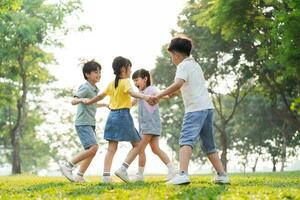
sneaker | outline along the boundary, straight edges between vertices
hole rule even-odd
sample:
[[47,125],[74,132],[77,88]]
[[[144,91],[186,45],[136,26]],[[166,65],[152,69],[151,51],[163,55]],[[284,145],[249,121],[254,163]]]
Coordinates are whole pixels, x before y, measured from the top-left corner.
[[172,185],[181,185],[190,184],[190,180],[188,176],[184,174],[182,175],[176,174],[175,177],[174,177],[169,181],[165,184]]
[[82,183],[87,182],[84,178],[84,177],[76,175],[74,178],[74,182]]
[[173,178],[178,174],[178,171],[176,169],[172,169],[168,171],[168,176],[167,174],[166,180],[169,181]]
[[110,176],[103,176],[102,181],[103,183],[107,184],[112,183],[112,180]]
[[219,184],[230,184],[230,180],[228,175],[220,175],[222,176],[218,175],[217,175],[214,180],[214,183]]
[[125,182],[130,182],[128,175],[126,170],[122,170],[120,167],[116,172],[115,170],[115,175]]
[[62,173],[69,181],[74,182],[74,178],[72,172],[73,168],[70,167],[66,165],[61,165],[60,168],[60,170]]
[[139,173],[138,173],[133,177],[133,181],[137,182],[140,181],[144,181],[144,175]]

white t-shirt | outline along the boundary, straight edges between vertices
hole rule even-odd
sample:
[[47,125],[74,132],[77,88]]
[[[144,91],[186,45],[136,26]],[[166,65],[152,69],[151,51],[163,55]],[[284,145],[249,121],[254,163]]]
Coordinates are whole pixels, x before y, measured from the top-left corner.
[[198,63],[192,57],[188,57],[183,60],[180,64],[178,64],[175,77],[175,80],[179,78],[179,79],[183,79],[185,82],[181,88],[181,91],[185,108],[185,112],[191,112],[203,110],[208,109],[213,109],[213,104],[208,92],[208,91],[205,85],[205,81],[202,70]]

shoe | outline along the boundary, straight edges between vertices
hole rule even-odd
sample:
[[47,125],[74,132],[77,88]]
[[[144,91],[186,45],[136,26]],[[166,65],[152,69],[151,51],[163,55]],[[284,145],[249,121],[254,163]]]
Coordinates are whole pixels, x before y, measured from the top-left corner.
[[120,167],[116,172],[115,170],[115,175],[125,182],[130,182],[128,175],[126,170],[122,170]]
[[112,183],[112,180],[110,176],[103,176],[102,181],[103,183],[107,184]]
[[167,181],[169,181],[173,178],[178,174],[178,171],[175,169],[170,169],[168,172],[168,174],[166,178]]
[[84,177],[76,175],[74,178],[74,182],[82,183],[87,182],[84,178]]
[[214,180],[214,183],[219,184],[230,184],[230,180],[228,175],[217,175]]
[[60,168],[60,170],[62,173],[69,181],[74,182],[74,178],[72,172],[73,168],[70,167],[66,165],[61,165]]
[[133,177],[133,181],[137,182],[140,181],[144,181],[144,175],[139,173],[138,173]]
[[175,177],[174,177],[169,181],[165,184],[172,185],[181,185],[190,184],[190,180],[188,176],[184,174],[182,175],[176,174]]

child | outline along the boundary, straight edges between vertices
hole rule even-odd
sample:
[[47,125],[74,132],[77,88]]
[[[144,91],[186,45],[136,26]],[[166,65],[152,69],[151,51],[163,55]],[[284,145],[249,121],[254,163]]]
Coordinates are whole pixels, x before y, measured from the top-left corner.
[[153,104],[157,103],[159,99],[166,95],[172,94],[180,89],[181,91],[185,108],[185,113],[182,126],[179,143],[180,145],[179,159],[180,165],[180,174],[178,174],[166,184],[189,184],[190,180],[188,174],[188,167],[194,144],[197,142],[199,137],[202,141],[202,148],[215,169],[217,173],[215,180],[216,183],[229,183],[229,178],[225,173],[217,151],[215,146],[213,130],[213,105],[205,85],[205,81],[202,70],[198,63],[191,57],[189,57],[192,48],[192,44],[191,40],[185,37],[174,37],[169,45],[168,50],[171,56],[173,64],[177,65],[175,78],[175,82],[167,88],[155,96],[151,97]]
[[[98,89],[95,84],[100,81],[101,73],[101,65],[94,61],[89,61],[84,64],[83,69],[83,75],[86,81],[85,83],[81,85],[75,95],[72,101],[72,105],[78,105],[77,109],[77,113],[75,122],[75,126],[77,133],[84,148],[84,150],[77,154],[73,159],[69,161],[64,165],[60,167],[62,174],[69,180],[73,182],[85,182],[83,176],[85,172],[95,155],[98,149],[98,145],[96,140],[95,123],[96,122],[95,117],[97,105],[95,104],[89,106],[82,104],[81,98],[92,98],[96,96],[98,92]],[[77,175],[73,176],[72,172],[76,164],[80,162],[82,161],[80,168]]]
[[[138,172],[136,176],[136,181],[143,181],[144,177],[143,175],[146,159],[145,152],[144,152],[147,145],[150,144],[153,153],[155,153],[164,163],[168,168],[168,172],[167,179],[168,181],[175,176],[177,172],[173,166],[169,158],[165,152],[160,149],[159,144],[159,137],[161,134],[161,125],[158,105],[151,106],[143,100],[137,100],[138,106],[138,113],[139,131],[142,136],[142,139],[140,143],[139,162],[139,167]],[[148,95],[153,95],[158,93],[158,91],[155,87],[151,85],[150,73],[146,69],[141,69],[134,72],[132,78],[134,81],[135,85],[141,93]],[[133,104],[136,104],[136,100],[135,100]]]
[[[131,102],[131,96],[136,98],[140,98],[149,101],[150,97],[133,91],[129,80],[131,73],[131,61],[123,57],[120,56],[115,58],[112,65],[114,72],[116,76],[114,81],[111,82],[103,93],[89,100],[83,100],[85,104],[90,104],[102,100],[107,94],[110,98],[109,107],[111,110],[108,117],[105,127],[104,134],[104,139],[108,140],[109,144],[105,158],[104,164],[103,183],[111,183],[110,171],[113,159],[118,146],[119,141],[130,141],[133,147],[128,154],[129,155],[136,150],[141,139],[139,134],[135,128],[132,117],[130,114]],[[125,160],[120,169],[115,172],[116,175],[124,181],[128,183],[129,179],[126,170],[129,167]]]

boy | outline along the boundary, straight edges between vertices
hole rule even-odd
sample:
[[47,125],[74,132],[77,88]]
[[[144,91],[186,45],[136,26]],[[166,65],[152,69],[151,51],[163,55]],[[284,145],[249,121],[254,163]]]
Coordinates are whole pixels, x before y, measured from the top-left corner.
[[[83,75],[86,81],[85,83],[80,86],[74,97],[72,101],[72,105],[78,105],[76,118],[75,125],[76,131],[84,148],[84,150],[78,153],[74,158],[69,161],[67,161],[65,165],[61,166],[61,171],[64,176],[69,180],[73,182],[86,182],[83,176],[95,155],[98,149],[98,145],[96,139],[95,125],[96,121],[95,117],[97,105],[95,104],[90,105],[86,105],[82,103],[82,98],[92,98],[98,95],[98,89],[95,84],[100,81],[101,73],[101,65],[96,62],[92,60],[85,63],[83,67]],[[76,164],[82,161],[78,173],[74,176],[72,172]],[[103,104],[99,106],[104,106]]]
[[188,174],[188,167],[194,145],[198,140],[199,136],[202,141],[202,148],[218,174],[215,179],[215,183],[229,183],[229,178],[225,173],[216,149],[214,140],[213,129],[213,105],[205,85],[205,81],[201,67],[199,65],[190,55],[192,44],[191,40],[185,37],[177,37],[173,39],[169,45],[168,50],[172,59],[172,61],[177,67],[174,83],[167,88],[151,98],[154,103],[156,103],[164,96],[169,95],[173,96],[178,90],[181,90],[182,95],[185,108],[185,112],[179,141],[180,147],[179,157],[180,167],[180,173],[175,176],[174,178],[167,182],[167,184],[179,185],[180,184],[189,184],[190,180]]

